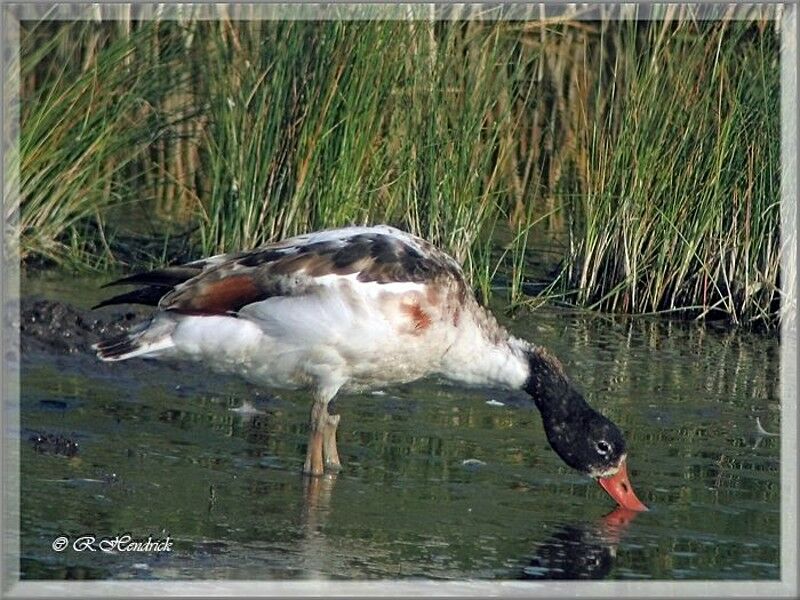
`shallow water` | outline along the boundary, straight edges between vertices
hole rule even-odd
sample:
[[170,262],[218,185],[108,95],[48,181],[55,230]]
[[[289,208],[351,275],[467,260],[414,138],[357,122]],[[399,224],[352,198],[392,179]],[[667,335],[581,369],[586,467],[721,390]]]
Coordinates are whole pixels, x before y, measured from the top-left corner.
[[[767,431],[779,432],[778,337],[655,320],[619,320],[545,310],[504,320],[515,333],[549,347],[564,363],[591,403],[621,426],[628,436],[630,481],[652,511],[634,516],[612,512],[613,503],[596,484],[568,469],[547,445],[536,409],[526,397],[488,390],[464,390],[427,381],[339,399],[339,449],[345,469],[337,476],[310,480],[299,475],[305,453],[308,400],[303,393],[263,390],[191,365],[172,366],[140,361],[101,365],[90,355],[38,350],[24,354],[21,363],[21,543],[23,579],[122,578],[168,579],[431,578],[779,579],[779,437],[757,435],[756,416]],[[156,553],[55,552],[50,546],[57,536],[113,536],[128,533],[136,540],[171,537],[173,551]],[[86,308],[100,296],[96,280],[37,278],[23,281],[23,292],[40,294]],[[73,457],[43,451],[28,439],[36,433],[60,434],[80,444]]]

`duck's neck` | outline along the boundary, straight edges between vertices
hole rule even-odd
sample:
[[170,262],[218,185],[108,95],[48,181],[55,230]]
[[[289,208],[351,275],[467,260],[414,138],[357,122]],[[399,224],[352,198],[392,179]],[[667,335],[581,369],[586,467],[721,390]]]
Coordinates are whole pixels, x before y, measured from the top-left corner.
[[510,335],[497,321],[493,314],[473,299],[469,299],[459,312],[457,323],[452,329],[453,334],[439,368],[440,373],[454,381],[463,384],[521,389],[527,379],[529,371],[526,355],[529,344]]
[[530,345],[526,353],[528,365],[528,377],[522,388],[527,393],[532,397],[542,415],[543,421],[546,426],[574,420],[590,408],[580,393],[568,378],[560,361],[544,348]]
[[560,362],[543,348],[511,335],[497,321],[492,313],[474,302],[458,327],[457,337],[445,354],[441,367],[441,373],[454,380],[465,384],[498,386],[527,392],[534,400],[543,416],[566,417],[571,407],[586,406],[585,402],[569,381]]
[[[482,344],[480,352],[467,362],[469,377],[474,378],[474,383],[504,386],[513,389],[522,390],[531,396],[540,412],[546,429],[552,434],[551,428],[557,430],[565,423],[581,421],[589,412],[594,412],[568,377],[561,362],[543,347],[534,345],[524,340],[505,334],[505,336]],[[469,382],[463,377],[462,381]]]

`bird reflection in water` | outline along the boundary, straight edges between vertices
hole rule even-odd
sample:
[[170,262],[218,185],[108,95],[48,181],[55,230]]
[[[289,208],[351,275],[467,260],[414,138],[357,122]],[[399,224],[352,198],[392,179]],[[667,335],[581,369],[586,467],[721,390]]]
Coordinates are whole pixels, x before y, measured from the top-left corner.
[[302,520],[306,535],[317,535],[326,524],[330,509],[332,493],[337,477],[335,473],[328,473],[321,477],[304,478],[303,484],[305,499],[304,497]]
[[605,578],[612,569],[616,556],[617,547],[623,534],[630,523],[639,513],[619,507],[595,523],[561,525],[553,535],[537,548],[529,565],[523,568],[520,579],[577,580],[597,580]]
[[332,493],[336,483],[337,474],[328,473],[320,477],[303,477],[304,499],[300,507],[301,536],[298,542],[298,552],[292,560],[292,567],[302,579],[326,579],[333,573],[347,572],[346,560],[341,554],[336,552],[335,543],[325,532],[331,512]]

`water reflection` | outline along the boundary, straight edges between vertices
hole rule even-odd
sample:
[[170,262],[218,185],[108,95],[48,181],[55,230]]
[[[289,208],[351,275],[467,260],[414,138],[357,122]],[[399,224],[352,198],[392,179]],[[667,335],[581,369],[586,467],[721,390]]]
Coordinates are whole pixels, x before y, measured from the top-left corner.
[[[494,390],[460,389],[426,381],[385,390],[385,394],[343,396],[340,450],[346,470],[336,478],[305,479],[300,475],[307,437],[307,394],[288,391],[273,396],[233,378],[213,376],[188,364],[177,367],[143,361],[126,365],[98,365],[92,355],[48,350],[26,353],[21,358],[21,427],[24,441],[36,432],[46,436],[21,445],[22,576],[29,579],[81,577],[78,566],[94,577],[144,577],[138,566],[148,564],[154,577],[241,579],[484,578],[572,579],[607,578],[775,579],[779,577],[780,439],[781,434],[777,338],[738,331],[721,331],[688,323],[596,318],[541,312],[509,324],[514,332],[546,346],[562,359],[590,400],[624,429],[628,438],[633,481],[644,502],[670,509],[651,512],[630,528],[617,511],[596,522],[587,521],[585,511],[606,500],[597,486],[569,471],[553,453],[543,435],[540,417],[528,398],[499,395]],[[48,541],[61,532],[128,531],[143,534],[164,529],[182,540],[182,551],[158,562],[121,554],[107,557],[101,573],[95,556],[53,552]],[[77,456],[71,458],[59,452],[61,438],[81,443]]]
[[523,568],[520,579],[578,580],[582,579],[595,580],[604,579],[610,572],[615,562],[617,547],[623,534],[631,522],[639,513],[619,507],[595,523],[565,524],[559,526],[555,533],[537,548],[529,565]]
[[301,476],[303,480],[303,505],[300,512],[300,537],[298,541],[299,560],[298,565],[304,577],[315,579],[327,578],[330,574],[342,572],[343,566],[336,552],[336,542],[325,533],[331,513],[331,500],[337,474],[327,473],[318,477]]
[[302,514],[303,529],[307,537],[318,534],[325,525],[330,511],[332,493],[337,477],[336,473],[327,473],[319,477],[311,477],[303,475],[304,503]]

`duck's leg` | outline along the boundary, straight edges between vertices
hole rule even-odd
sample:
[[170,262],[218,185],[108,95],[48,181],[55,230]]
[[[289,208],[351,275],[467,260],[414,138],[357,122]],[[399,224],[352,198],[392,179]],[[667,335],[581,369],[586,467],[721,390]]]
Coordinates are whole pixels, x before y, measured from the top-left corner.
[[[328,406],[338,390],[339,386],[322,388],[315,393],[310,415],[309,424],[310,431],[306,458],[303,471],[307,474],[315,476],[323,475],[325,464],[339,465],[339,458],[336,449],[335,433],[339,420],[339,415],[331,415],[328,410]],[[330,469],[336,469],[332,465]]]
[[312,405],[309,423],[310,431],[306,458],[303,471],[307,474],[314,476],[319,476],[323,474],[323,432],[327,419],[327,404],[316,399]]
[[341,470],[341,465],[338,452],[336,437],[336,433],[340,419],[340,415],[334,413],[334,405],[332,401],[327,407],[327,417],[325,425],[323,429],[323,444],[324,466],[326,470],[336,472]]

